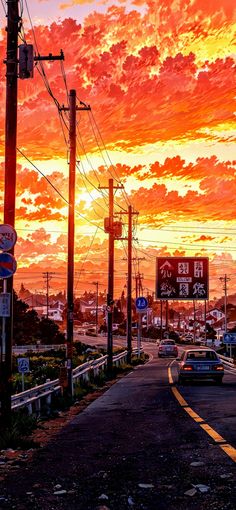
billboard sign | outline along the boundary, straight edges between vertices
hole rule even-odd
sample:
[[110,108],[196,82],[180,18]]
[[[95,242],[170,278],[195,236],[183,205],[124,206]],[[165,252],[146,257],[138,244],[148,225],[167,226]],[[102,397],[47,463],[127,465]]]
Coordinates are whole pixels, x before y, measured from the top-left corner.
[[156,298],[166,300],[207,300],[209,293],[209,261],[208,257],[158,257],[156,263]]

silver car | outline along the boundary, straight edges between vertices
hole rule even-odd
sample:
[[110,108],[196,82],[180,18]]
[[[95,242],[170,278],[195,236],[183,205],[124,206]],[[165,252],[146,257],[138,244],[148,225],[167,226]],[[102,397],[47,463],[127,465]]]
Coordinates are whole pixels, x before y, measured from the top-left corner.
[[219,358],[214,350],[201,348],[202,349],[193,349],[184,351],[179,361],[178,368],[178,383],[183,383],[187,380],[200,379],[213,379],[217,383],[221,384],[224,374],[224,368],[223,364]]
[[163,339],[165,340],[161,340],[161,341],[158,348],[158,357],[177,357],[178,355],[178,349],[176,344],[174,340],[170,339]]

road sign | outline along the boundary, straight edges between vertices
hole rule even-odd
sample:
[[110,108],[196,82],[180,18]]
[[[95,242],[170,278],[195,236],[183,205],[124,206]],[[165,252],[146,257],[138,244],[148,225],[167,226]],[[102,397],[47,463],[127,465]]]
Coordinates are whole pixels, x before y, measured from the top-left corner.
[[30,371],[29,366],[29,358],[18,358],[17,360],[18,368],[18,372],[23,374],[28,372]]
[[17,266],[16,260],[15,260],[14,256],[9,253],[3,252],[1,253],[0,254],[0,278],[8,278],[10,277],[15,273]]
[[142,296],[137,298],[135,303],[136,305],[136,311],[139,312],[145,312],[147,309],[148,305],[148,301],[144,296],[143,298]]
[[0,317],[10,317],[10,305],[11,299],[10,301],[11,294],[9,293],[1,293],[0,296]]
[[0,250],[7,251],[8,251],[13,248],[15,244],[17,239],[17,235],[15,230],[11,225],[5,224],[0,224]]
[[224,333],[223,339],[223,343],[232,345],[236,345],[236,332],[232,332],[230,333]]
[[156,267],[156,296],[158,299],[169,300],[207,300],[209,291],[209,279],[208,272],[209,259],[206,257],[158,257]]

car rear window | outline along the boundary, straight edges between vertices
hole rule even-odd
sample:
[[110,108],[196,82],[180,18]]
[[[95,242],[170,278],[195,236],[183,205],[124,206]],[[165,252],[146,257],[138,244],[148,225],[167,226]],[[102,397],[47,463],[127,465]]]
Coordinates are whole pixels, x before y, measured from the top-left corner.
[[213,351],[195,351],[193,352],[189,352],[186,357],[187,360],[195,360],[199,361],[210,360],[216,360],[218,359],[216,353]]
[[163,345],[175,345],[175,342],[172,340],[165,340],[160,343]]

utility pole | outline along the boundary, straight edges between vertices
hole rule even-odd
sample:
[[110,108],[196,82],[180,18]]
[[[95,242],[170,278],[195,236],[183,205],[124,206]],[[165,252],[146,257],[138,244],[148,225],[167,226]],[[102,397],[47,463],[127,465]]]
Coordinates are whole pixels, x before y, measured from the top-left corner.
[[98,335],[98,289],[99,283],[98,281],[96,282],[92,282],[92,284],[96,286],[96,335]]
[[118,186],[114,186],[113,178],[109,179],[109,184],[108,188],[99,186],[99,189],[108,189],[109,193],[109,218],[104,221],[108,220],[108,226],[105,222],[105,232],[108,232],[109,236],[108,259],[108,282],[107,305],[107,356],[108,354],[107,362],[107,366],[108,374],[111,375],[112,374],[113,360],[113,309],[114,300],[113,302],[114,286],[114,241],[116,237],[115,233],[114,210],[114,189],[122,189],[124,185]]
[[52,272],[45,272],[44,271],[43,276],[46,280],[46,317],[48,320],[49,310],[49,282],[51,279],[53,274],[56,274]]
[[219,280],[224,283],[223,287],[224,293],[224,303],[225,321],[225,333],[227,333],[227,282],[231,280],[230,279],[225,273],[224,277],[220,277]]
[[[10,0],[6,2],[7,6],[7,42],[6,59],[4,62],[6,65],[6,108],[5,131],[5,167],[4,208],[4,223],[14,227],[15,223],[16,174],[17,117],[18,81],[18,35],[20,27],[21,19],[19,15],[19,0]],[[13,277],[7,278],[6,290],[10,295],[10,317],[6,318],[5,325],[5,341],[6,347],[5,358],[1,368],[1,386],[2,388],[0,393],[1,403],[1,415],[3,424],[9,424],[11,421],[11,397],[12,389],[11,385],[12,369],[12,349],[13,327]],[[19,58],[19,78],[28,78],[32,76],[32,73],[25,69],[26,73],[21,73],[21,68],[22,62]],[[60,57],[53,57],[52,55],[40,58],[45,60],[64,59],[62,52]],[[33,62],[38,57],[34,57],[28,64],[33,66]],[[27,54],[25,54],[25,62],[27,67]],[[10,252],[14,255],[13,247]]]
[[[17,127],[17,60],[18,42],[19,20],[18,0],[7,2],[7,45],[6,68],[6,108],[5,131],[5,179],[4,202],[4,223],[14,227],[15,223],[16,167],[16,149]],[[11,385],[12,365],[13,310],[13,276],[7,279],[5,292],[7,291],[10,295],[10,316],[5,319],[5,359],[2,359],[1,372],[2,370],[1,413],[2,421],[5,426],[11,422],[11,397],[12,389]],[[10,251],[14,256],[14,247]]]
[[69,139],[70,147],[69,170],[69,196],[68,219],[68,252],[67,275],[67,372],[68,384],[67,391],[69,396],[73,396],[72,358],[73,350],[73,322],[74,300],[74,227],[75,205],[75,185],[76,163],[76,111],[81,110],[85,111],[90,110],[90,106],[86,106],[83,102],[81,107],[76,106],[76,91],[72,88],[69,92],[69,106],[60,108],[63,111],[69,111]]
[[138,212],[133,211],[131,204],[128,208],[128,212],[123,212],[120,214],[128,214],[128,264],[127,287],[127,362],[131,364],[132,348],[132,259],[132,244],[132,215],[138,215]]

